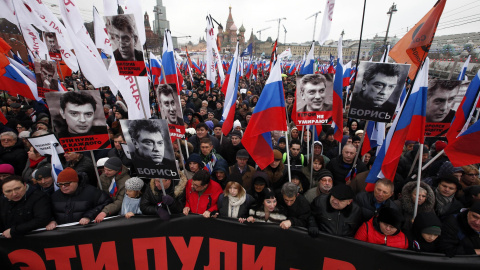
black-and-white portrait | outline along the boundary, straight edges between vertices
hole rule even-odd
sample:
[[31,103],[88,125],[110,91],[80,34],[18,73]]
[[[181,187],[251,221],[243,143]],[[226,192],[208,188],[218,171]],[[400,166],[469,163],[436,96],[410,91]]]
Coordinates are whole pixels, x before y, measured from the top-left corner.
[[167,84],[162,84],[157,87],[157,93],[158,103],[160,108],[161,118],[166,119],[168,124],[183,126],[184,124],[180,105],[178,95],[176,90],[174,90],[176,86]]
[[427,94],[426,121],[428,123],[451,123],[455,115],[456,111],[454,108],[456,98],[459,94],[459,92],[462,81],[454,80],[430,80],[429,82]]
[[142,46],[139,40],[137,27],[136,27],[134,15],[132,14],[120,14],[122,15],[110,16],[106,16],[105,19],[107,31],[112,45],[113,54],[116,61],[144,61]]
[[60,61],[62,60],[61,52],[59,48],[57,37],[55,32],[44,32],[44,42],[46,43],[50,58],[53,60]]
[[178,174],[177,167],[175,161],[173,147],[170,137],[168,125],[166,120],[158,119],[152,119],[148,120],[120,120],[124,136],[130,151],[131,156],[139,177],[157,178],[178,179]]
[[59,138],[85,136],[104,134],[108,134],[105,118],[103,111],[103,107],[99,91],[95,91],[81,90],[82,91],[54,92],[45,93],[51,115],[53,120],[55,132]]
[[360,62],[358,69],[358,73],[352,96],[349,117],[357,119],[373,120],[379,122],[387,122],[391,121],[395,109],[405,84],[410,65],[386,63]]
[[309,75],[297,76],[297,91],[296,96],[297,108],[297,112],[310,112],[331,111],[332,109],[333,95],[333,85],[328,83],[325,75],[321,74],[307,74]]
[[34,62],[35,73],[37,84],[37,88],[42,88],[51,90],[58,91],[58,80],[57,67],[54,61],[41,60],[37,57]]

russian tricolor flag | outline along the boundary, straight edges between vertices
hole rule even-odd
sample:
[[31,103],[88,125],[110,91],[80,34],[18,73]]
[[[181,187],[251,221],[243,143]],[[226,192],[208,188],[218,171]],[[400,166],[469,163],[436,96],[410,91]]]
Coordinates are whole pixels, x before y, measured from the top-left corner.
[[222,131],[225,136],[229,134],[232,129],[234,120],[235,113],[235,109],[237,97],[238,84],[235,82],[238,81],[237,74],[239,75],[238,68],[238,41],[237,43],[236,50],[233,57],[232,63],[226,77],[224,84],[222,88],[222,92],[225,91],[225,97],[224,110],[222,116],[224,122],[222,127]]
[[159,83],[159,79],[161,76],[161,63],[154,54],[150,52],[150,65],[151,73],[153,77],[154,85],[158,85]]
[[9,57],[10,63],[7,67],[6,65],[5,69],[6,73],[2,76],[0,76],[0,85],[2,85],[4,90],[5,90],[11,94],[15,95],[17,94],[30,99],[37,100],[38,98],[37,91],[37,87],[36,83],[28,78],[18,69],[11,63],[15,60],[10,60]]
[[468,65],[470,61],[471,55],[469,55],[461,70],[461,71],[457,79],[458,80],[464,80]]
[[314,47],[315,43],[313,41],[311,47],[311,48],[305,60],[305,62],[302,69],[301,70],[301,74],[314,74]]
[[428,73],[429,59],[427,57],[415,80],[411,93],[407,98],[403,108],[395,119],[384,142],[366,179],[367,186],[365,191],[373,191],[374,185],[379,178],[386,178],[393,181],[404,144],[406,140],[412,140],[417,141],[423,144],[424,140],[427,91],[428,87]]
[[180,93],[181,87],[178,82],[177,70],[174,53],[172,40],[170,30],[166,29],[164,37],[164,42],[162,59],[163,69],[165,73],[164,75],[166,79],[166,84],[176,84],[177,88],[177,93]]
[[475,105],[478,101],[479,97],[480,85],[480,71],[478,71],[476,75],[471,82],[456,112],[455,116],[449,129],[446,135],[449,143],[454,142],[461,131],[466,129],[467,121],[475,109]]
[[242,143],[251,156],[262,170],[274,161],[271,133],[272,130],[287,131],[284,94],[280,66],[280,61],[277,61],[271,70],[271,72],[257,104],[255,108],[242,140]]
[[480,146],[479,142],[480,138],[480,121],[478,121],[460,135],[453,143],[449,143],[444,150],[446,154],[451,162],[453,166],[458,167],[473,164],[480,163]]
[[351,74],[352,68],[351,70],[352,65],[352,61],[350,61],[344,66],[343,79],[343,87],[345,87],[349,86],[351,78]]
[[342,37],[340,37],[338,45],[338,55],[337,66],[336,68],[337,72],[334,79],[333,92],[332,115],[332,120],[334,124],[334,139],[341,143],[343,136],[343,77],[343,70],[344,68],[342,62],[343,62],[342,55]]

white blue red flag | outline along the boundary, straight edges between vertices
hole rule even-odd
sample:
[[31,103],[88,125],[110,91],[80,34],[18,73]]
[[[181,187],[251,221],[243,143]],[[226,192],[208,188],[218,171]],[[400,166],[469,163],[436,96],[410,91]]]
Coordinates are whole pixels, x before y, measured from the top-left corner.
[[315,42],[312,42],[312,44],[309,52],[305,60],[305,62],[302,69],[300,74],[302,75],[305,74],[314,74],[314,48]]
[[466,75],[467,68],[469,64],[471,57],[471,55],[469,55],[460,72],[459,76],[458,76],[457,80],[465,80],[466,78],[465,73]]
[[272,141],[271,138],[271,131],[287,131],[284,94],[280,66],[280,61],[277,61],[271,70],[271,72],[253,113],[244,135],[242,139],[242,143],[251,156],[262,170],[274,161]]
[[237,79],[237,73],[239,76],[238,67],[238,48],[239,46],[237,41],[235,53],[234,52],[232,63],[226,77],[224,84],[222,88],[222,92],[225,91],[225,97],[224,110],[222,116],[224,120],[222,127],[222,131],[225,136],[229,134],[232,129],[233,125],[235,113],[235,109],[236,105],[238,84],[236,83]]
[[446,154],[451,162],[453,166],[457,167],[475,164],[480,162],[480,144],[478,143],[480,139],[480,121],[478,121],[475,123],[458,137],[453,143],[449,143],[444,150]]

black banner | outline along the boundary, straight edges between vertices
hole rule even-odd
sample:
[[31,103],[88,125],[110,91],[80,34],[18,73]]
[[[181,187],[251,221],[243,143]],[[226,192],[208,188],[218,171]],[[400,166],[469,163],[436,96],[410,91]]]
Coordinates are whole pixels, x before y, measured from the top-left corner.
[[121,270],[142,269],[289,269],[353,270],[358,269],[412,269],[478,269],[479,263],[478,256],[461,256],[450,258],[440,254],[424,254],[361,242],[356,240],[321,234],[319,238],[311,238],[304,230],[296,229],[283,230],[276,224],[244,224],[231,220],[207,219],[197,215],[190,215],[163,222],[155,217],[146,217],[136,216],[128,220],[122,217],[97,224],[60,228],[53,231],[36,232],[19,239],[0,239],[0,265],[2,270],[7,269],[117,269]]

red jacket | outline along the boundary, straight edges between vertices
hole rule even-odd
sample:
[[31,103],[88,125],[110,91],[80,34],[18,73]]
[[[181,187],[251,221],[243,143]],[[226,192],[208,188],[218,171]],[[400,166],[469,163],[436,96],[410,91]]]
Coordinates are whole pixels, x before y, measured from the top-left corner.
[[210,180],[206,190],[202,194],[199,198],[199,192],[192,190],[192,179],[189,179],[186,185],[186,202],[185,207],[189,207],[191,213],[203,214],[207,210],[211,212],[218,211],[217,202],[219,195],[224,192],[221,187],[217,182]]
[[363,223],[361,227],[357,231],[355,235],[355,239],[370,243],[384,245],[397,248],[406,249],[408,248],[408,241],[403,232],[400,231],[397,235],[386,236],[380,232],[375,229],[373,223],[373,218],[367,222]]

